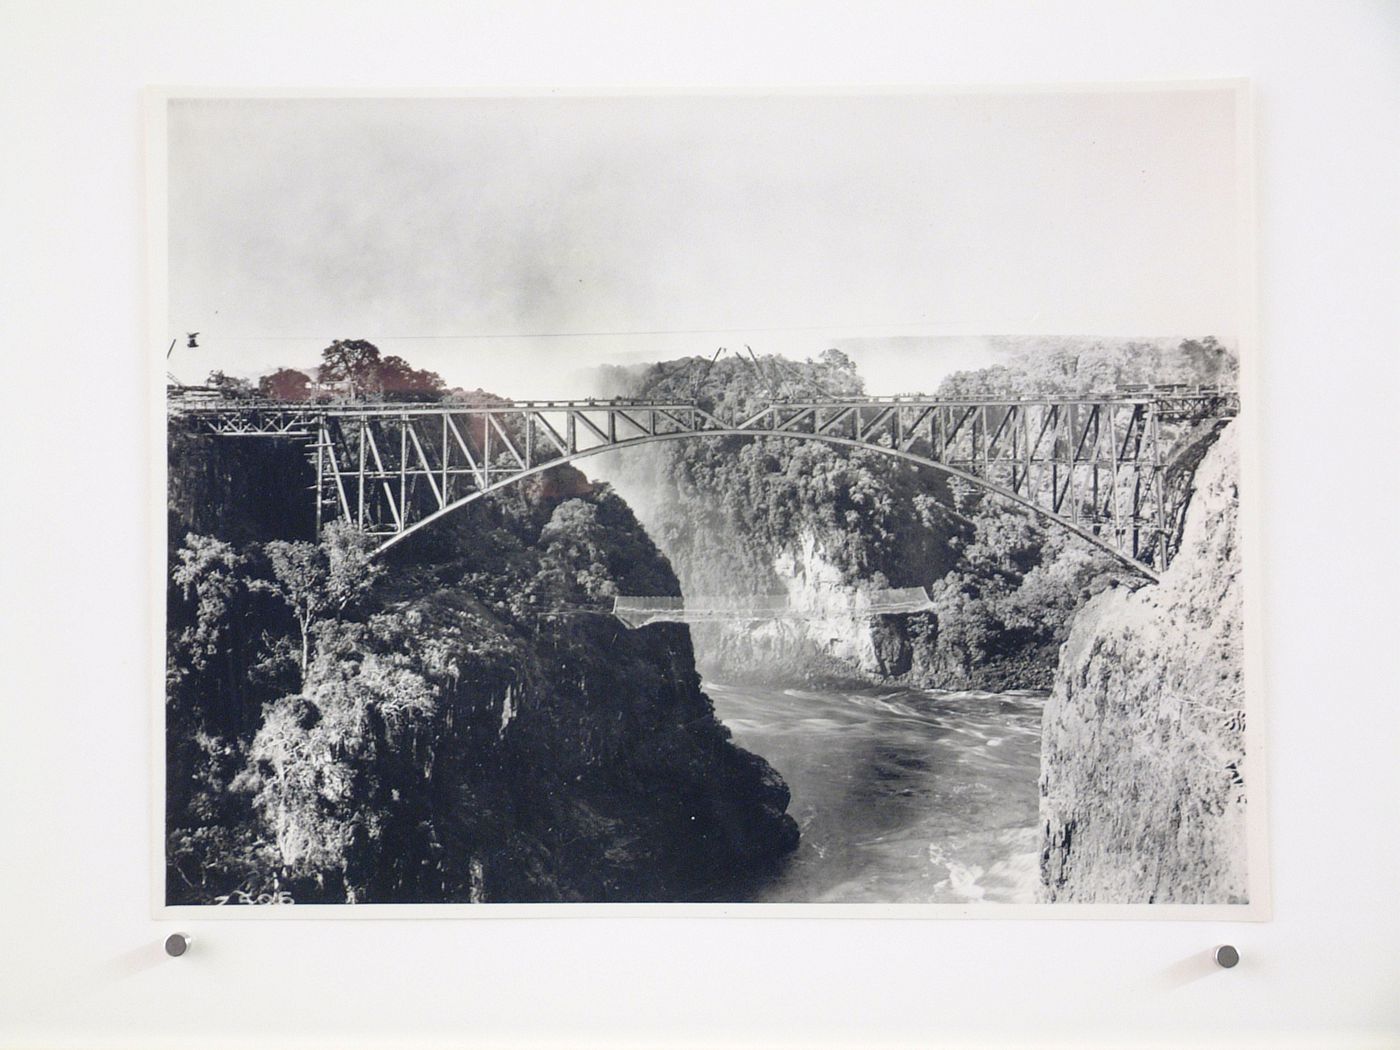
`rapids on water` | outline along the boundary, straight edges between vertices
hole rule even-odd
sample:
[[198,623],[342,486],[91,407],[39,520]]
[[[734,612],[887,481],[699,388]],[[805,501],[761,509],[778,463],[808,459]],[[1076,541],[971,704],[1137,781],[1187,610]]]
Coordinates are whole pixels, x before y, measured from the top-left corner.
[[1032,692],[989,693],[885,688],[781,689],[705,682],[717,712],[739,745],[766,758],[780,773],[793,793],[789,810],[801,828],[801,843],[777,874],[759,887],[752,899],[761,902],[844,903],[1035,903],[1039,877],[1038,785],[1041,717],[1045,694]]

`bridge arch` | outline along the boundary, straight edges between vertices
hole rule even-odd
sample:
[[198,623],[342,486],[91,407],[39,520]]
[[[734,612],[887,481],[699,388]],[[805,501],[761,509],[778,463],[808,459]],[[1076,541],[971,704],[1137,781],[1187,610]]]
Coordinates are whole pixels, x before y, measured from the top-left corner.
[[1007,488],[971,473],[912,452],[835,435],[748,428],[718,428],[699,431],[682,431],[641,436],[604,443],[516,471],[509,476],[479,489],[423,517],[392,536],[374,549],[375,556],[389,550],[432,523],[487,495],[554,468],[603,453],[658,442],[711,437],[773,437],[824,442],[831,445],[873,451],[957,478],[1030,511],[1049,525],[1069,531],[1111,556],[1130,570],[1154,582],[1160,582],[1160,573],[1154,568],[1132,558],[1089,530],[1070,522]]

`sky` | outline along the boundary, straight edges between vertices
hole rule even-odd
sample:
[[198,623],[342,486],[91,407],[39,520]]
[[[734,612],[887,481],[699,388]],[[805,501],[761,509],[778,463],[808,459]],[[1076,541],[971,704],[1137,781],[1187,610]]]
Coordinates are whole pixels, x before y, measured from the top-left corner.
[[[947,372],[989,362],[997,334],[1216,337],[1233,346],[1239,331],[1239,204],[1233,94],[1220,89],[1179,91],[728,96],[334,99],[172,99],[168,111],[168,340],[181,337],[168,367],[185,382],[201,381],[211,368],[252,377],[280,366],[310,367],[333,338],[363,338],[466,389],[481,387],[517,398],[586,396],[597,364],[630,364],[746,346],[805,359],[832,345],[852,353],[874,393],[928,390]],[[187,331],[200,331],[198,350],[182,345]]]

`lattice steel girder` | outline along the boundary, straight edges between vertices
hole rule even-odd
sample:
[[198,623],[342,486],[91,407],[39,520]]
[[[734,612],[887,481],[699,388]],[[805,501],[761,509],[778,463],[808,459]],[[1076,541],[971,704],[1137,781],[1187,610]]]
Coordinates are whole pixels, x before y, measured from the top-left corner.
[[[552,405],[542,409],[501,406],[416,410],[417,416],[442,414],[449,441],[445,456],[425,442],[409,412],[396,416],[401,432],[397,462],[389,462],[376,423],[359,418],[365,412],[350,413],[365,436],[364,448],[332,453],[326,501],[334,507],[344,485],[344,462],[355,462],[356,521],[378,533],[394,533],[412,525],[414,510],[407,495],[423,480],[426,490],[418,513],[435,513],[449,505],[446,489],[459,480],[458,493],[469,494],[557,459],[644,439],[723,429],[722,421],[692,406],[582,405]],[[945,434],[943,459],[950,465],[990,480],[1096,528],[1112,523],[1115,538],[1122,538],[1126,510],[1116,498],[1098,503],[1097,475],[1103,463],[1102,406],[1091,403],[1086,411],[1061,412],[1063,404],[1022,401],[1000,405],[884,403],[872,408],[862,403],[799,407],[767,405],[726,430],[774,431],[793,436],[841,437],[874,447],[912,449],[922,440],[919,428],[936,413],[943,419],[930,425],[930,444]],[[1046,432],[1056,432],[1050,457],[1058,466],[1055,488],[1032,483]],[[1132,415],[1121,443],[1111,442],[1118,463],[1136,461],[1133,422],[1145,414],[1144,404],[1125,406]],[[1153,487],[1135,478],[1134,534],[1153,520],[1140,514],[1144,494],[1151,497]],[[1086,463],[1094,473],[1095,499],[1089,506],[1072,491],[1090,483],[1081,477]],[[465,462],[465,467],[453,466],[453,456]],[[343,417],[333,427],[344,430]],[[397,479],[397,493],[388,483]],[[1034,422],[1036,438],[1028,436]]]
[[694,402],[645,400],[500,402],[488,404],[294,404],[253,400],[172,407],[172,417],[186,418],[197,430],[230,437],[284,437],[309,441],[316,474],[318,528],[329,520],[345,519],[390,544],[457,506],[553,465],[608,449],[688,436],[720,435],[810,439],[875,450],[944,469],[1058,520],[1152,576],[1170,560],[1185,489],[1167,482],[1165,445],[1195,422],[1236,414],[1239,398],[1232,391],[1173,392],[1074,398],[843,398],[772,401],[732,423]]

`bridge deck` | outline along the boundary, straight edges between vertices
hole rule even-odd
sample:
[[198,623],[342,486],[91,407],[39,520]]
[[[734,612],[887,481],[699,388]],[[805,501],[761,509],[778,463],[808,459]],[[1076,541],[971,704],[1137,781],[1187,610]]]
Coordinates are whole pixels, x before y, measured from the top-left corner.
[[[614,398],[470,401],[466,400],[420,401],[325,400],[285,401],[253,397],[210,398],[205,396],[184,397],[178,391],[168,393],[167,404],[170,412],[191,415],[217,415],[230,412],[279,412],[297,414],[369,415],[434,414],[447,410],[507,414],[525,409],[543,410],[636,409],[677,409],[702,407],[693,400]],[[820,398],[764,398],[760,404],[785,409],[807,409],[863,406],[867,407],[978,406],[1000,407],[1042,404],[1058,405],[1131,404],[1210,400],[1238,401],[1237,392],[1226,388],[1198,388],[1092,393],[1081,395],[1040,395],[968,397],[950,397],[917,394]]]
[[1082,536],[1154,580],[1171,559],[1187,491],[1169,468],[1172,444],[1195,423],[1237,415],[1239,398],[1233,390],[1176,387],[1079,396],[946,398],[918,395],[758,401],[737,416],[697,402],[665,399],[506,400],[425,402],[281,402],[254,398],[170,399],[171,418],[220,437],[281,438],[304,441],[315,470],[317,525],[342,519],[391,546],[459,506],[534,474],[599,452],[666,440],[699,437],[807,439],[882,453],[935,469],[1007,499]]

